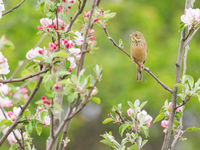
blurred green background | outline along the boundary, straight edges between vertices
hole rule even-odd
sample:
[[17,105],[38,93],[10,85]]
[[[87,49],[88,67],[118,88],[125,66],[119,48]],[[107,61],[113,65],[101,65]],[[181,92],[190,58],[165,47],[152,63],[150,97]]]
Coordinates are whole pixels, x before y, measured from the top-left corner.
[[[101,139],[100,134],[112,130],[117,131],[116,126],[108,125],[101,125],[104,119],[111,110],[112,106],[117,104],[122,103],[125,114],[127,107],[127,100],[133,101],[136,99],[143,101],[148,100],[146,108],[151,115],[155,118],[166,99],[170,99],[169,93],[162,88],[152,77],[143,72],[143,82],[136,82],[136,68],[129,58],[112,45],[112,44],[105,36],[104,32],[100,27],[96,26],[95,28],[98,47],[96,53],[87,55],[86,59],[85,68],[91,70],[97,63],[103,67],[103,78],[101,82],[98,86],[99,90],[98,96],[103,100],[101,105],[94,104],[88,105],[84,111],[72,121],[69,132],[69,137],[71,140],[67,149],[74,150],[108,150],[110,149],[99,142]],[[108,23],[107,27],[110,34],[116,41],[123,40],[126,49],[129,51],[129,34],[137,30],[141,31],[144,35],[148,45],[148,57],[145,65],[150,68],[153,73],[162,81],[172,88],[175,76],[175,64],[179,45],[180,33],[179,29],[180,17],[184,12],[184,0],[155,0],[151,1],[147,0],[102,0],[100,6],[106,10],[109,9],[114,12],[117,12],[117,16]],[[37,26],[40,18],[44,17],[36,7],[37,1],[27,1],[18,9],[13,13],[8,14],[0,20],[0,35],[6,35],[7,39],[13,42],[15,46],[15,50],[7,50],[2,52],[7,57],[12,73],[17,65],[19,60],[23,60],[27,51],[35,46],[41,35],[37,35]],[[200,55],[199,51],[200,43],[200,34],[197,34],[191,43],[188,58],[188,66],[187,73],[193,76],[197,80],[200,73],[199,64],[200,66]],[[196,98],[192,98],[190,102],[187,104],[184,116],[184,123],[185,127],[194,126],[200,127],[200,117],[199,112],[200,104]],[[150,140],[143,150],[159,150],[162,144],[163,138],[162,128],[159,123],[151,125],[150,134]],[[199,150],[200,144],[199,142],[200,136],[199,132],[191,132],[186,134],[188,140],[183,142],[179,142],[177,146],[177,150]],[[42,150],[45,148],[45,141],[48,136],[48,127],[40,137],[35,136],[34,142],[37,149]],[[17,4],[20,1],[4,0],[6,8],[6,10]],[[0,149],[1,150],[9,149],[7,141]],[[196,1],[195,7],[200,7],[200,1]],[[90,8],[91,3],[88,2],[87,9]]]

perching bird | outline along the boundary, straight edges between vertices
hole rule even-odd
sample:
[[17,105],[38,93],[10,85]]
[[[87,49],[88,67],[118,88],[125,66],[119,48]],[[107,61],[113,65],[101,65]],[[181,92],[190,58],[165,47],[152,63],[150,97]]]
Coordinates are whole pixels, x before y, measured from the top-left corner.
[[131,43],[131,55],[133,62],[137,62],[135,63],[140,65],[137,65],[137,81],[141,81],[142,79],[142,70],[144,69],[144,65],[147,55],[147,45],[145,40],[141,32],[137,31],[135,32],[131,34],[130,33]]

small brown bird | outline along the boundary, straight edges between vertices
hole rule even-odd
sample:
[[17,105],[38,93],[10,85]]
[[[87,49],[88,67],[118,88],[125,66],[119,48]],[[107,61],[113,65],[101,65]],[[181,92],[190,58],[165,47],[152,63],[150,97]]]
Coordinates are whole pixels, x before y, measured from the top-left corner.
[[131,43],[131,55],[133,62],[136,62],[137,66],[137,81],[141,81],[142,79],[142,70],[144,69],[144,65],[147,55],[147,45],[145,40],[141,32],[137,31],[135,32],[131,34],[130,33]]

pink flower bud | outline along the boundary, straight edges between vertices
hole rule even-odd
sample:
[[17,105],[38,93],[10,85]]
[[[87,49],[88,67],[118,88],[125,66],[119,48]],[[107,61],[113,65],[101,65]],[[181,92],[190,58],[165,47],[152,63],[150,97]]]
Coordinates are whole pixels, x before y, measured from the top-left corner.
[[46,100],[46,97],[44,96],[41,97],[42,100]]
[[146,123],[146,126],[150,128],[152,126],[148,123]]
[[91,94],[94,95],[96,95],[98,92],[99,91],[95,88],[93,89]]
[[70,2],[70,3],[74,3],[76,1],[72,0]]
[[95,19],[94,20],[95,23],[99,21],[99,18],[97,18]]
[[68,5],[68,9],[71,9],[73,7],[69,6]]
[[65,26],[61,26],[61,29],[64,30],[65,28]]
[[167,133],[167,129],[164,129],[163,132],[165,135]]
[[28,93],[28,89],[26,88],[21,88],[20,91],[22,94],[27,94]]
[[43,54],[44,50],[45,49],[39,49],[38,52],[39,54]]
[[43,27],[41,26],[37,26],[37,29],[42,31],[43,29]]
[[110,117],[112,117],[112,114],[110,113],[107,115]]
[[95,36],[91,36],[90,39],[91,40],[95,40]]
[[161,126],[165,128],[166,127],[168,126],[168,122],[170,122],[168,120],[164,120],[162,121],[161,122]]
[[172,103],[170,102],[168,106],[168,109],[172,109]]
[[61,12],[63,8],[64,7],[58,7],[57,11],[58,9],[58,12]]
[[46,99],[42,101],[44,102],[42,103],[50,105],[51,103],[52,102]]
[[59,84],[55,84],[54,87],[56,90],[60,89],[61,87],[61,85]]
[[90,35],[93,35],[95,32],[94,28],[93,30],[92,28],[89,32]]
[[127,111],[128,116],[131,116],[133,112],[133,111],[130,107]]
[[84,10],[84,17],[88,17],[89,18],[91,14],[90,10],[89,12],[85,12]]
[[66,2],[66,0],[61,0],[64,2]]

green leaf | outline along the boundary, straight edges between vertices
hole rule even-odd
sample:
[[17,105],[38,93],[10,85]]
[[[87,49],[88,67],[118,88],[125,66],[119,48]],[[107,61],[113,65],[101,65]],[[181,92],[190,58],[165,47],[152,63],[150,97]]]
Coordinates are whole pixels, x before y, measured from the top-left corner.
[[2,119],[0,122],[0,126],[4,126],[2,125],[6,126],[6,127],[11,125],[12,123],[12,121],[7,119]]
[[75,100],[78,96],[78,94],[79,93],[75,92],[73,94],[72,92],[69,96],[68,94],[68,102],[70,102],[70,103]]
[[119,128],[119,132],[122,137],[124,132],[130,125],[128,123],[124,123],[126,124],[122,124]]
[[113,121],[113,119],[111,118],[107,118],[101,123],[106,124]]
[[30,122],[26,125],[25,126],[25,130],[29,133],[27,134],[31,135],[33,129],[32,122]]
[[98,97],[92,97],[91,100],[98,104],[102,103],[101,102],[101,99]]
[[142,131],[146,138],[147,137],[149,136],[149,128],[146,126],[144,126],[140,129],[142,129]]
[[145,140],[143,141],[141,146],[143,147],[148,141],[149,140]]
[[41,135],[42,131],[42,125],[39,123],[37,123],[36,126],[36,131],[39,136]]
[[141,110],[148,102],[149,101],[145,101],[141,103],[140,108]]
[[162,113],[160,113],[155,119],[153,122],[154,123],[158,122],[164,118],[166,116]]
[[68,54],[64,51],[59,51],[55,53],[54,56],[56,57],[67,58],[68,56]]
[[114,144],[110,141],[107,139],[103,139],[105,140],[101,140],[100,142],[105,144],[106,145],[111,146],[109,147],[114,147]]
[[186,131],[200,131],[200,128],[194,127],[190,127],[186,129],[184,130]]

